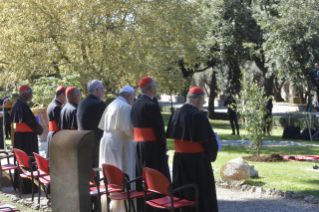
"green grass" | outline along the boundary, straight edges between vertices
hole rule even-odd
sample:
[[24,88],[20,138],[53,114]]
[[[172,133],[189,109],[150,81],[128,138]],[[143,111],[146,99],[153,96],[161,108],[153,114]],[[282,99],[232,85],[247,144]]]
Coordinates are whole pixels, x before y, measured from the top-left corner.
[[[260,178],[258,179],[252,179],[248,180],[247,184],[258,186],[262,186],[264,189],[273,188],[279,189],[283,191],[291,190],[297,192],[301,192],[307,195],[313,195],[317,198],[319,198],[319,173],[317,172],[306,171],[305,169],[310,168],[316,163],[312,162],[290,162],[276,163],[254,162],[246,161],[251,164],[254,164],[256,170],[258,170]],[[261,151],[261,155],[275,153],[283,155],[319,155],[319,148],[311,147],[291,146],[289,147],[264,147]],[[246,147],[239,147],[223,146],[223,150],[219,151],[217,159],[213,164],[214,169],[220,169],[223,164],[235,158],[251,155]],[[211,120],[210,122],[214,131],[217,132],[221,140],[240,140],[244,137],[235,135],[230,135],[232,131],[228,121],[220,120]],[[288,139],[281,139],[283,128],[277,128],[272,130],[271,135],[266,137],[265,140],[284,141]],[[174,148],[173,140],[169,139],[168,138],[167,143],[170,150],[168,153],[170,156],[169,161],[170,165],[173,162]],[[292,141],[304,144],[319,144],[319,141],[315,141],[293,140],[289,139],[288,141]],[[166,125],[168,122],[170,114],[162,114]],[[221,179],[219,170],[214,173],[216,179]],[[245,131],[241,129],[239,134],[243,135]]]

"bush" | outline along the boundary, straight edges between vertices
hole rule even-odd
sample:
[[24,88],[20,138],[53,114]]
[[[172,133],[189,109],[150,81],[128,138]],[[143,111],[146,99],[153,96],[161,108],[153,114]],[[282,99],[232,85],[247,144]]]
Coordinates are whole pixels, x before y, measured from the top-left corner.
[[116,95],[112,94],[113,93],[108,93],[106,96],[106,102],[105,100],[106,105],[108,105],[114,100],[117,98]]

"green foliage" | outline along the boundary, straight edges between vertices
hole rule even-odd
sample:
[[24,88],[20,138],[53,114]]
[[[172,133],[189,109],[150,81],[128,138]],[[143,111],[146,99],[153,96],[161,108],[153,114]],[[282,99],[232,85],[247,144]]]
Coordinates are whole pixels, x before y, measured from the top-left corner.
[[[264,137],[263,131],[266,126],[265,116],[266,114],[266,103],[270,97],[264,97],[264,92],[262,88],[255,82],[254,82],[252,77],[248,77],[246,72],[243,72],[243,79],[241,80],[242,86],[241,96],[244,102],[244,106],[237,102],[237,112],[245,122],[246,128],[246,135],[251,142],[251,153],[259,155]],[[232,105],[233,107],[236,105]]]
[[55,96],[55,91],[58,86],[62,85],[66,87],[73,86],[75,86],[81,89],[81,85],[79,79],[79,74],[74,72],[73,74],[62,74],[61,77],[63,78],[58,78],[53,76],[47,77],[41,77],[37,79],[32,80],[31,82],[28,80],[23,81],[22,84],[28,84],[31,86],[33,93],[33,97],[32,101],[34,107],[47,107]]
[[109,93],[106,95],[106,103],[105,101],[106,105],[109,105],[112,101],[116,99],[116,95]]
[[297,86],[307,86],[307,73],[314,69],[314,62],[317,62],[319,58],[319,27],[318,23],[319,19],[319,6],[317,0],[310,0],[298,1],[294,0],[280,1],[271,1],[255,0],[254,14],[259,26],[264,30],[263,39],[264,37],[263,49],[265,53],[265,59],[270,72],[290,80]]
[[137,87],[138,81],[142,76],[149,75],[158,80],[159,90],[170,85],[174,91],[179,91],[181,83],[177,83],[181,77],[181,73],[177,68],[177,62],[182,58],[190,64],[198,60],[199,52],[196,46],[198,41],[205,37],[205,30],[199,29],[199,23],[194,23],[194,19],[200,12],[200,1],[173,0],[169,1],[156,0],[148,1],[124,1],[120,0],[104,1],[88,0],[84,1],[72,0],[53,0],[43,1],[26,0],[22,1],[0,1],[0,38],[1,42],[0,49],[0,71],[3,66],[3,79],[0,83],[7,85],[13,82],[18,82],[22,79],[33,79],[40,75],[71,73],[76,72],[80,74],[80,82],[84,84],[91,79],[100,79],[107,90],[117,90],[127,84]]

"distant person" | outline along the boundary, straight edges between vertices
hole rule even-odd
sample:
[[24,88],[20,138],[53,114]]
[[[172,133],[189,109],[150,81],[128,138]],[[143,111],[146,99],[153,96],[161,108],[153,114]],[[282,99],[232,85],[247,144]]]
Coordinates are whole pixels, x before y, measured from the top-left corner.
[[[199,188],[199,212],[217,212],[218,210],[214,177],[211,164],[216,159],[218,150],[218,144],[214,133],[208,119],[201,111],[205,101],[205,92],[200,88],[196,86],[189,90],[186,103],[171,116],[167,129],[166,137],[169,138],[174,139],[175,149],[173,165],[173,178],[172,183],[173,189],[191,184],[196,184]],[[194,189],[188,188],[176,193],[180,198],[195,201]],[[195,207],[184,207],[182,212],[195,212]]]
[[309,73],[309,77],[311,81],[312,85],[316,86],[317,99],[318,97],[319,99],[319,63],[315,63],[314,66],[315,64],[315,69]]
[[47,156],[45,157],[49,158],[49,144],[54,134],[60,130],[59,122],[63,104],[66,104],[67,100],[66,99],[66,89],[64,86],[60,86],[56,89],[55,93],[55,97],[52,101],[47,108],[47,116],[49,123],[49,132],[47,136]]
[[88,97],[79,104],[77,112],[77,116],[78,130],[93,130],[95,134],[95,141],[92,154],[92,164],[93,168],[98,167],[99,165],[99,151],[100,141],[103,135],[103,131],[98,128],[99,123],[106,107],[106,104],[103,102],[105,91],[104,87],[101,81],[96,80],[92,80],[88,82],[87,87],[89,93]]
[[79,89],[75,87],[68,87],[66,90],[66,95],[68,102],[63,108],[61,112],[60,121],[60,126],[61,130],[76,130],[78,129],[77,118],[76,114],[77,114],[78,105],[80,104],[82,95]]
[[315,69],[308,74],[308,76],[311,82],[311,86],[309,90],[308,100],[307,111],[309,111],[310,112],[312,108],[312,103],[313,97],[312,90],[315,86],[316,88],[317,98],[319,101],[319,64],[317,63],[315,63]]
[[[230,135],[235,135],[235,125],[237,130],[237,135],[239,135],[239,131],[238,120],[236,112],[236,102],[232,95],[229,95],[226,99],[224,103],[224,106],[227,106],[228,108],[227,114],[229,115],[229,118],[232,130],[232,134]],[[232,104],[233,106],[233,108],[229,106]]]
[[272,110],[273,106],[272,102],[272,98],[270,98],[266,103],[266,113],[265,118],[264,118],[266,123],[266,127],[264,129],[264,133],[266,133],[266,128],[267,130],[267,135],[270,136],[270,128],[272,120]]
[[[11,126],[10,117],[11,117],[9,113],[10,109],[11,110],[10,108],[6,108],[5,110],[4,108],[5,128],[5,133],[6,139],[10,139],[11,137]],[[9,98],[5,96],[4,99],[4,100],[8,100],[9,102]]]
[[[41,135],[43,133],[43,129],[32,112],[30,108],[27,103],[32,100],[33,96],[32,89],[26,85],[22,85],[19,90],[19,98],[15,104],[12,110],[11,118],[11,122],[16,124],[16,127],[14,135],[14,144],[13,148],[19,149],[25,152],[29,156],[33,156],[33,152],[39,153],[38,146],[38,135]],[[30,179],[24,178],[22,181],[23,184],[22,189],[22,193],[31,193],[32,189],[32,184]],[[14,184],[15,188],[19,188],[19,171],[15,170],[14,180]]]

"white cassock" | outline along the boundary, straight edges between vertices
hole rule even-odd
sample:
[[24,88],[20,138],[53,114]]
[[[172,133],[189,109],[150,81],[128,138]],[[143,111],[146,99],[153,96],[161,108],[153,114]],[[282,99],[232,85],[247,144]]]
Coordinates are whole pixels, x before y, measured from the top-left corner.
[[[100,121],[99,128],[104,131],[104,133],[100,143],[99,162],[99,167],[102,167],[103,163],[114,165],[120,169],[125,173],[129,175],[130,179],[131,180],[135,178],[135,148],[133,128],[130,117],[131,107],[123,97],[119,96],[106,108]],[[111,201],[110,208],[112,212],[125,212],[124,201]],[[106,199],[103,197],[101,201],[102,205],[102,211],[107,211],[106,206]],[[134,190],[135,188],[135,184],[131,184],[131,189]]]

